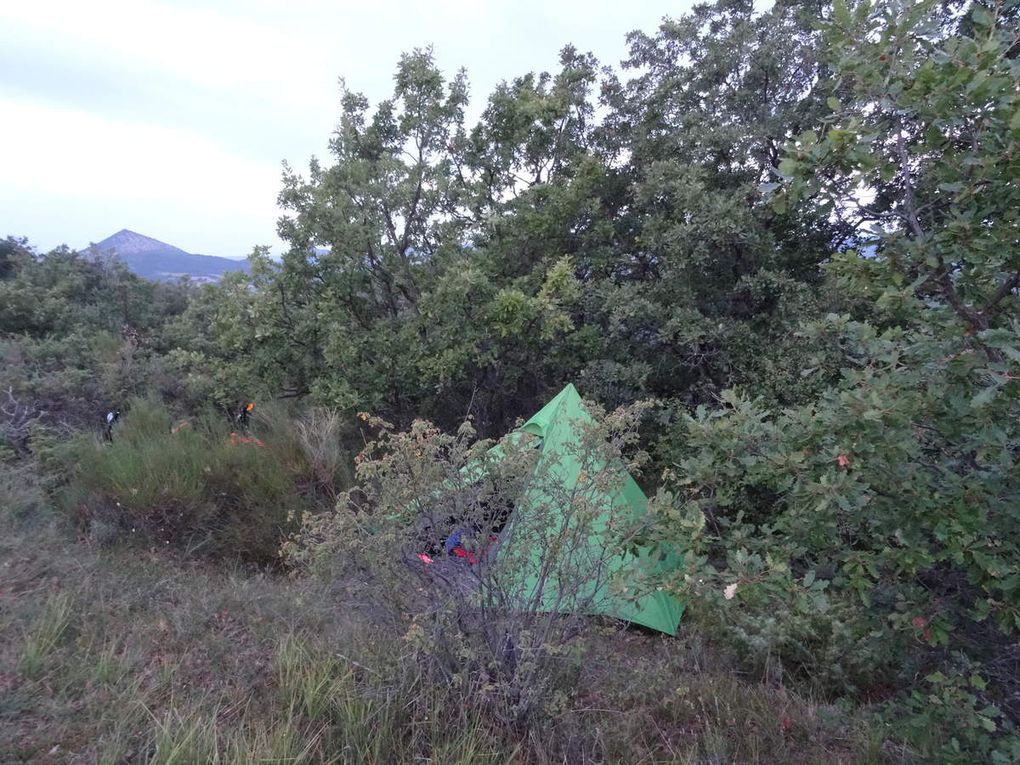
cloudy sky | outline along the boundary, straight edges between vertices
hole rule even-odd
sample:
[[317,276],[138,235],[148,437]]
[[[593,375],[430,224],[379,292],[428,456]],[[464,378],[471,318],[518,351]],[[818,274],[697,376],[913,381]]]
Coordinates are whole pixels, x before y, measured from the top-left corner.
[[281,159],[301,169],[312,154],[321,157],[338,116],[338,77],[376,101],[390,94],[394,64],[402,51],[433,44],[440,65],[449,73],[467,66],[476,110],[496,82],[528,71],[554,69],[558,50],[568,42],[595,53],[602,62],[616,63],[626,54],[625,33],[633,29],[653,30],[663,16],[683,13],[691,1],[609,0],[461,0],[349,2],[338,0],[37,0],[0,3],[0,235],[26,236],[41,251],[65,243],[78,248],[126,227],[194,252],[242,257],[256,244],[269,244],[279,253],[275,230]]

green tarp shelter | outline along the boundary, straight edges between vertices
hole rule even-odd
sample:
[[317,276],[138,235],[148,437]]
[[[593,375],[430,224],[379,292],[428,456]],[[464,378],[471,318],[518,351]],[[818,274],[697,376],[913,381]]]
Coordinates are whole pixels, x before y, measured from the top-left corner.
[[[679,565],[679,557],[646,550],[635,553],[613,552],[617,530],[639,519],[646,512],[647,498],[621,462],[618,476],[614,476],[612,494],[603,496],[591,507],[604,508],[592,522],[586,524],[580,543],[575,544],[561,570],[550,573],[549,565],[542,566],[544,550],[533,544],[536,536],[556,530],[571,522],[544,489],[538,486],[526,495],[524,504],[514,509],[497,556],[497,561],[512,561],[525,599],[540,597],[539,610],[573,610],[579,602],[586,611],[621,619],[675,636],[684,607],[666,592],[654,591],[636,600],[625,595],[628,576],[636,580],[642,573],[657,572]],[[578,448],[584,427],[593,422],[574,386],[569,384],[521,427],[521,431],[538,437],[541,454],[536,472],[544,468],[544,481],[552,480],[568,491],[577,486],[583,469]],[[570,594],[566,598],[556,581],[562,581]]]

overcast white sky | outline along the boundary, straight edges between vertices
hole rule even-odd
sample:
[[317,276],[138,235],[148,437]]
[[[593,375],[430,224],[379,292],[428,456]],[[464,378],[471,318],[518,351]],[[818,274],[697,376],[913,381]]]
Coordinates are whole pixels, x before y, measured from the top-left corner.
[[303,169],[311,155],[322,156],[338,115],[338,77],[376,102],[390,94],[392,73],[400,52],[432,44],[442,68],[451,75],[462,64],[468,71],[476,108],[498,81],[534,70],[554,70],[559,49],[566,43],[594,52],[602,62],[616,64],[626,55],[625,34],[632,29],[654,30],[662,17],[682,14],[692,3],[645,0],[461,0],[350,2],[339,0],[0,0],[0,236],[23,235],[42,251],[63,243],[79,248],[125,227],[198,253],[243,257],[258,243],[281,248],[275,234],[281,159]]

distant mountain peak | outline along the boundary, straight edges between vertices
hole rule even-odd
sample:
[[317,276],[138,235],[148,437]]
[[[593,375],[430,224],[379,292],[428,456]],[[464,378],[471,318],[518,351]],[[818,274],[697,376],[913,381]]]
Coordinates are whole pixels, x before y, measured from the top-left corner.
[[189,253],[182,249],[170,244],[125,228],[90,246],[85,250],[99,256],[113,255],[123,261],[133,272],[142,277],[155,280],[170,281],[186,276],[198,281],[217,281],[228,271],[248,271],[248,265],[246,261],[220,257]]
[[143,235],[128,229],[121,230],[97,243],[95,247],[104,253],[108,250],[114,249],[118,255],[137,254],[148,252],[174,251],[187,254],[184,250],[151,237]]

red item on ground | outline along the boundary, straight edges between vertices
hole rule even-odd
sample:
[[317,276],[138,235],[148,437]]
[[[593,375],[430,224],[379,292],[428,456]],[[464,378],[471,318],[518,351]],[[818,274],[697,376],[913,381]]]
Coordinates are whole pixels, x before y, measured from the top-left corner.
[[477,564],[477,559],[474,554],[466,550],[462,546],[459,546],[452,548],[451,553],[457,556],[457,557],[466,558],[471,565]]
[[425,565],[429,565],[433,563],[433,559],[429,555],[425,553],[418,553],[417,556]]
[[246,444],[258,447],[263,447],[264,445],[261,440],[253,437],[242,436],[235,432],[230,432],[230,444],[234,446],[241,444]]

